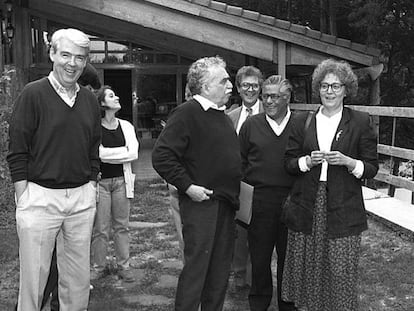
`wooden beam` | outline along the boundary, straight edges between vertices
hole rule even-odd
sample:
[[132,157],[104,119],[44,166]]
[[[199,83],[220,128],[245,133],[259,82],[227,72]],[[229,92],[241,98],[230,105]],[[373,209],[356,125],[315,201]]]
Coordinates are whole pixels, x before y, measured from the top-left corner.
[[278,55],[277,61],[278,67],[278,74],[284,78],[286,78],[286,42],[284,41],[279,40],[278,43],[277,55]]
[[44,3],[43,1],[35,0],[30,2],[32,14],[62,23],[83,29],[92,33],[99,33],[113,38],[119,40],[124,40],[144,45],[160,50],[169,51],[191,59],[196,59],[203,56],[212,55],[218,55],[222,56],[230,67],[238,68],[244,65],[244,55],[230,50],[226,50],[216,46],[209,45],[149,28],[142,27],[142,26],[88,11],[80,10],[76,8],[54,3]]
[[97,13],[139,25],[147,28],[182,37],[191,39],[198,42],[220,47],[235,52],[249,55],[263,59],[271,60],[272,54],[272,40],[263,36],[259,36],[252,32],[242,31],[234,27],[223,26],[223,24],[216,23],[204,18],[195,17],[194,15],[184,14],[180,11],[167,9],[161,6],[152,4],[146,1],[120,0],[116,1],[104,0],[90,0],[86,1],[78,0],[50,0],[51,3],[58,3]]
[[124,0],[113,1],[107,0],[48,0],[52,2],[59,3],[107,15],[161,31],[178,35],[198,41],[218,46],[267,60],[272,56],[272,40],[276,39],[288,42],[320,52],[360,64],[371,66],[377,62],[376,57],[345,47],[315,39],[305,35],[249,19],[225,13],[192,3],[179,0],[146,0],[142,1]]
[[[370,115],[374,115],[391,117],[414,118],[414,107],[398,107],[376,106],[366,106],[348,105],[344,106],[349,107],[355,110],[368,112]],[[321,105],[317,104],[291,104],[291,109],[304,110],[315,110]]]
[[383,170],[379,170],[377,174],[373,179],[377,180],[393,185],[397,187],[401,187],[413,192],[414,190],[414,182],[405,178],[389,174],[388,172]]
[[378,144],[377,149],[378,153],[398,158],[410,160],[414,161],[414,150],[410,149],[403,148],[386,145],[382,144]]

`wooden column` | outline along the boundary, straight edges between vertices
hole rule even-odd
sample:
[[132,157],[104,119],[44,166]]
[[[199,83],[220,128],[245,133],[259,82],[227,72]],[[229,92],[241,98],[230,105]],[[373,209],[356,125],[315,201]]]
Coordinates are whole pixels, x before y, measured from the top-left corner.
[[138,86],[137,88],[138,82],[138,76],[139,72],[137,68],[134,68],[132,71],[131,81],[132,87],[131,86],[132,92],[132,118],[134,127],[137,128],[138,126]]
[[182,77],[181,70],[178,69],[176,72],[176,104],[179,105],[182,103],[183,103],[184,99],[182,87]]
[[31,63],[31,35],[30,16],[28,10],[20,7],[15,6],[14,22],[15,32],[15,36],[13,40],[13,55],[14,63],[18,71],[23,74],[19,80],[23,85],[29,82],[29,76],[28,69]]
[[[4,70],[4,49],[2,37],[3,37],[2,30],[2,25],[0,25],[0,74],[2,74]],[[2,23],[0,19],[0,24]]]
[[278,73],[284,78],[286,78],[286,42],[284,41],[279,40],[278,43]]

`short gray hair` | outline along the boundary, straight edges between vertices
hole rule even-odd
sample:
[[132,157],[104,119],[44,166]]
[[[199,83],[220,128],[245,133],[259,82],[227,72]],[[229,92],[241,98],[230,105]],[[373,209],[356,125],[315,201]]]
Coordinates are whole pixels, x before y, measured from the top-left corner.
[[213,57],[207,57],[201,58],[194,62],[190,67],[187,76],[187,81],[189,90],[193,96],[201,93],[202,86],[205,82],[209,76],[209,68],[216,66],[226,68],[226,64],[224,60],[218,56]]
[[58,44],[61,39],[64,38],[83,48],[87,49],[87,53],[89,53],[90,47],[90,41],[87,35],[83,32],[79,30],[71,28],[66,28],[68,29],[60,29],[54,32],[51,38],[51,49],[53,49],[53,52],[56,52],[58,48]]
[[288,79],[284,79],[282,76],[278,75],[271,75],[263,82],[262,87],[266,86],[267,85],[276,85],[280,86],[281,89],[282,87],[282,86],[289,90],[291,93],[293,89],[293,87],[289,80]]

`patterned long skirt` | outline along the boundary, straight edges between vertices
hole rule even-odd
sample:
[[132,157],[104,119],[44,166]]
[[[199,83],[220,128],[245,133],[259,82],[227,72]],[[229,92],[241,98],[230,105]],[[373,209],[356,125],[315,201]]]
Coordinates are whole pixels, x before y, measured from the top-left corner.
[[357,289],[358,269],[361,235],[342,238],[328,239],[326,230],[327,206],[327,193],[326,182],[320,182],[317,193],[314,212],[312,231],[310,235],[289,230],[287,252],[285,260],[282,289],[282,298],[286,301],[293,301],[299,310],[314,311],[356,311],[358,307]]

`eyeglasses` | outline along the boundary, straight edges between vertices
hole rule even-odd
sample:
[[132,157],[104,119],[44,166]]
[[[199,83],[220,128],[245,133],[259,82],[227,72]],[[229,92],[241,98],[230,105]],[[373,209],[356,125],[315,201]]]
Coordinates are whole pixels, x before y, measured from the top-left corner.
[[289,98],[289,94],[262,94],[262,96],[261,96],[264,101],[267,101],[269,97],[273,101],[277,101],[281,99],[286,100]]
[[241,85],[240,85],[242,90],[246,91],[250,89],[251,87],[254,91],[258,91],[260,89],[260,85],[256,83],[252,83],[245,82],[241,83]]
[[332,91],[336,93],[340,92],[344,84],[338,83],[334,83],[330,84],[326,83],[321,83],[320,86],[320,91],[324,92],[328,92],[330,86],[332,90]]

